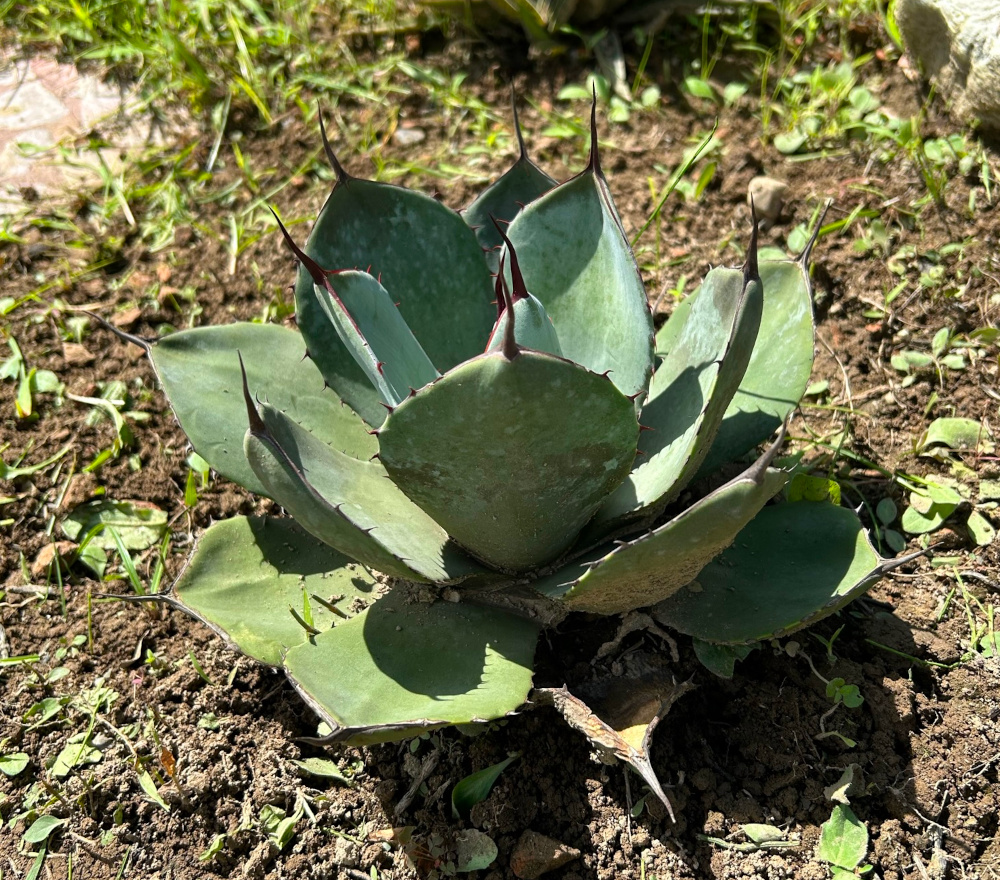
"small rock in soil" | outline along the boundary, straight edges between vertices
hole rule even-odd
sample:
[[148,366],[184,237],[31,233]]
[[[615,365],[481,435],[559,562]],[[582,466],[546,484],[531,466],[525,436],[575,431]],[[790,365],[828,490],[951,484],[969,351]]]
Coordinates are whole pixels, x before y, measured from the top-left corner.
[[631,841],[633,848],[640,851],[645,849],[650,846],[651,840],[649,832],[643,828],[638,828],[632,831]]
[[272,845],[267,840],[257,845],[250,855],[245,864],[242,871],[243,876],[249,880],[263,880],[267,867],[273,859],[274,854]]
[[63,353],[66,363],[72,366],[86,366],[94,361],[94,356],[84,345],[77,343],[70,343],[68,342],[63,344]]
[[748,203],[752,202],[758,217],[769,224],[777,221],[783,208],[789,192],[789,185],[783,181],[765,176],[757,176],[752,179],[748,186]]
[[727,829],[725,818],[723,814],[717,811],[708,811],[703,828],[704,833],[708,835],[719,836],[724,835]]
[[65,562],[67,558],[75,549],[76,545],[70,541],[59,541],[54,544],[50,543],[45,545],[41,548],[31,566],[31,571],[33,578],[40,579],[46,576],[57,553],[61,561]]
[[401,127],[394,132],[392,138],[393,142],[398,146],[405,147],[415,145],[425,140],[427,134],[421,129],[417,128]]
[[136,306],[117,313],[111,317],[111,323],[120,329],[129,329],[142,317],[142,310]]
[[574,860],[580,856],[580,851],[533,831],[526,831],[520,837],[511,856],[510,865],[515,875],[522,880],[533,880]]

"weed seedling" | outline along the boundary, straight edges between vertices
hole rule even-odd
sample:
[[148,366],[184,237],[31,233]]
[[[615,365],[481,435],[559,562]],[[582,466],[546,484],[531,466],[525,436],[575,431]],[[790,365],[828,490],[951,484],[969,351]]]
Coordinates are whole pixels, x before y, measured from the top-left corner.
[[830,819],[823,823],[816,856],[820,860],[828,863],[831,868],[833,880],[854,880],[858,877],[866,877],[873,869],[873,865],[863,864],[868,850],[869,837],[867,828],[847,805],[837,804],[833,809]]
[[810,634],[826,648],[827,660],[831,666],[836,662],[837,658],[834,652],[833,647],[835,642],[840,635],[844,628],[843,624],[831,635],[829,639],[824,639],[819,633],[812,633]]
[[906,545],[906,540],[900,532],[890,527],[896,520],[898,516],[898,509],[893,499],[887,497],[880,500],[876,506],[875,513],[877,521],[875,525],[877,538],[882,541],[895,553],[904,552]]
[[[827,696],[832,702],[832,707],[822,715],[819,721],[820,733],[814,737],[818,740],[833,736],[838,738],[849,748],[853,748],[857,743],[839,731],[826,729],[826,724],[842,704],[849,709],[859,708],[865,702],[857,685],[849,684],[842,676],[828,679],[819,672],[808,654],[802,651],[799,643],[792,641],[786,644],[785,651],[791,657],[801,656],[808,664],[812,672],[825,686]],[[832,656],[832,643],[841,632],[841,626],[827,644],[828,656]]]
[[465,777],[456,784],[452,794],[452,814],[455,819],[467,816],[472,807],[486,799],[496,781],[504,770],[519,757],[521,753],[517,752],[503,761]]

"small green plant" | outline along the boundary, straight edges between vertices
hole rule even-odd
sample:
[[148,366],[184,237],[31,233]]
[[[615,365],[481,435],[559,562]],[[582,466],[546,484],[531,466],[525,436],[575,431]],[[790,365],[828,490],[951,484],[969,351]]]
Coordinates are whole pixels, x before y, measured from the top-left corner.
[[4,750],[9,740],[5,739],[0,744],[0,772],[9,777],[17,776],[27,768],[31,759],[28,754],[23,752],[10,752]]
[[275,805],[267,804],[261,809],[259,817],[260,828],[268,837],[273,846],[279,851],[283,850],[291,841],[295,833],[295,827],[305,812],[304,805],[300,802],[291,816],[284,809]]
[[834,647],[835,643],[843,631],[844,627],[840,626],[828,639],[817,633],[811,633],[812,637],[823,645],[826,650],[827,663],[832,664],[836,662],[837,657],[834,651]]
[[906,539],[898,530],[891,527],[898,517],[898,509],[896,503],[890,498],[883,498],[878,503],[875,510],[877,519],[876,528],[880,537],[893,552],[899,553],[905,549]]
[[851,709],[860,707],[864,702],[864,698],[856,685],[848,684],[843,678],[837,677],[828,681],[826,685],[826,693],[836,707],[841,703]]
[[782,121],[784,130],[773,136],[774,145],[781,153],[794,154],[807,148],[820,149],[829,146],[839,146],[849,137],[866,137],[880,103],[866,86],[858,84],[855,69],[866,59],[859,59],[854,62],[844,61],[834,65],[798,71],[786,78],[779,79],[771,101],[767,107],[767,119],[777,115]]
[[[825,685],[825,692],[832,705],[819,720],[820,733],[814,738],[820,740],[836,736],[847,748],[853,748],[857,743],[838,730],[827,730],[827,723],[837,712],[841,705],[849,709],[858,709],[865,701],[856,685],[850,684],[842,677],[827,678],[819,672],[809,655],[802,650],[798,642],[790,641],[785,646],[785,653],[792,657],[800,656],[805,659],[815,677]],[[839,628],[828,641],[816,635],[816,638],[826,646],[828,660],[832,663],[836,659],[832,649],[834,643],[843,628]]]
[[0,364],[0,380],[14,380],[18,384],[14,399],[14,414],[20,422],[26,423],[37,419],[36,395],[49,394],[55,395],[57,404],[61,403],[64,387],[56,374],[51,371],[29,367],[18,344],[12,335],[5,340],[11,352],[10,356]]
[[[953,572],[957,585],[949,591],[936,617],[937,622],[941,620],[948,614],[955,597],[960,591],[963,601],[964,618],[969,630],[969,637],[965,645],[969,651],[963,657],[963,661],[977,654],[986,658],[994,657],[1000,655],[1000,639],[996,626],[996,606],[991,602],[983,602],[969,591],[962,574],[955,568]],[[966,577],[979,577],[976,572],[965,572]]]
[[[657,620],[739,657],[750,644],[790,633],[833,613],[869,587],[890,565],[873,550],[855,513],[829,501],[768,504],[785,486],[788,474],[771,466],[785,432],[760,455],[754,449],[782,425],[808,383],[814,349],[807,251],[797,262],[771,249],[758,251],[754,228],[743,267],[714,269],[655,336],[644,286],[599,161],[594,108],[590,160],[584,172],[559,185],[522,154],[512,168],[460,215],[420,193],[349,176],[325,144],[337,181],[303,250],[284,233],[301,264],[295,295],[298,332],[253,322],[175,332],[147,347],[163,388],[198,454],[220,474],[278,502],[294,517],[239,517],[211,525],[167,600],[202,619],[246,654],[283,670],[330,729],[329,742],[367,743],[410,737],[445,726],[500,718],[521,708],[531,691],[535,648],[540,632],[575,611],[610,616],[655,604]],[[565,689],[537,689],[596,742],[636,766],[659,797],[666,799],[648,761],[648,741],[657,720],[683,688],[646,719],[639,744],[633,720],[618,729]]]
[[830,819],[822,824],[820,840],[816,852],[816,858],[829,864],[832,874],[832,880],[854,880],[854,878],[867,876],[873,869],[872,865],[863,863],[868,852],[869,837],[867,827],[861,822],[850,808],[843,804],[836,804],[833,809]]
[[893,354],[890,361],[893,368],[906,375],[902,382],[902,387],[908,387],[916,382],[921,372],[931,370],[935,372],[939,383],[943,384],[945,367],[949,370],[964,370],[967,366],[967,359],[957,344],[960,340],[948,327],[944,327],[935,333],[931,343],[930,352],[908,349]]
[[505,760],[465,777],[456,784],[452,792],[452,816],[456,819],[466,816],[471,808],[486,799],[496,781],[502,772],[520,756],[519,752],[512,755]]
[[627,123],[632,113],[654,109],[659,106],[661,95],[659,87],[653,84],[643,88],[635,98],[630,97],[627,87],[621,90],[622,94],[613,93],[606,77],[599,74],[592,74],[583,86],[572,84],[564,86],[558,94],[558,100],[588,100],[595,91],[602,103],[608,104],[608,117],[610,121],[618,123]]

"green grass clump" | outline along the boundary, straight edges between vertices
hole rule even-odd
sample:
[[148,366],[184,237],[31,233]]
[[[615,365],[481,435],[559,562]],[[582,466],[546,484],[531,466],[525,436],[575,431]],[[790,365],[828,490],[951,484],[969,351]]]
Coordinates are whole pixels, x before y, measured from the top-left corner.
[[329,23],[337,8],[311,0],[277,0],[263,3],[252,0],[218,3],[207,0],[158,0],[148,3],[137,0],[38,0],[34,2],[0,1],[0,19],[23,47],[54,47],[74,61],[99,61],[117,78],[140,82],[143,96],[150,101],[167,98],[181,100],[204,112],[229,101],[247,104],[267,123],[295,96],[302,84],[295,72],[321,69],[321,56],[329,50],[327,41],[313,38],[313,29]]

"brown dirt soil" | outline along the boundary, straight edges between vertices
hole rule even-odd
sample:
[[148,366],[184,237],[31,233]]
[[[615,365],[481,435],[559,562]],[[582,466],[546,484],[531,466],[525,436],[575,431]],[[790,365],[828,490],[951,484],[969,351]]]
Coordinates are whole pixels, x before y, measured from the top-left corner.
[[[124,583],[98,584],[78,565],[66,574],[65,594],[29,568],[57,533],[64,485],[111,442],[110,422],[88,423],[86,406],[39,395],[37,420],[13,417],[14,384],[4,383],[0,443],[5,461],[38,461],[69,446],[61,465],[1,485],[15,500],[2,506],[0,646],[8,655],[40,654],[31,666],[1,669],[0,752],[26,752],[28,770],[0,780],[0,873],[23,877],[32,862],[19,843],[27,823],[15,819],[30,806],[66,819],[45,864],[51,875],[91,878],[272,878],[405,877],[448,866],[456,835],[469,826],[489,833],[500,849],[488,880],[511,877],[510,856],[521,833],[532,829],[582,851],[559,878],[826,878],[829,868],[813,858],[820,827],[832,810],[824,792],[850,763],[861,766],[866,787],[851,803],[872,834],[868,860],[885,880],[999,877],[1000,660],[971,653],[964,598],[950,573],[922,558],[891,574],[868,596],[813,630],[834,643],[835,662],[808,633],[797,638],[822,675],[858,685],[863,706],[835,711],[805,659],[770,645],[752,653],[728,682],[704,671],[684,638],[673,674],[696,684],[659,726],[653,762],[675,805],[677,824],[621,765],[604,766],[551,709],[524,712],[473,738],[451,729],[408,743],[332,752],[352,787],[301,775],[292,760],[324,753],[297,738],[316,735],[316,720],[283,677],[230,654],[205,627],[176,612],[89,598]],[[948,464],[912,456],[912,441],[933,417],[953,412],[997,424],[997,349],[964,371],[925,376],[904,389],[888,357],[945,326],[964,332],[997,323],[997,214],[977,182],[957,176],[948,183],[945,204],[926,204],[916,221],[905,207],[922,193],[919,177],[904,157],[881,163],[851,144],[831,158],[794,163],[761,142],[756,105],[745,99],[721,113],[719,167],[701,202],[668,201],[661,228],[673,262],[647,278],[652,297],[683,275],[698,279],[713,262],[739,262],[719,241],[744,238],[750,222],[745,193],[751,177],[765,171],[791,183],[791,202],[764,242],[778,244],[828,196],[837,220],[860,205],[878,211],[898,246],[911,244],[921,255],[955,241],[969,243],[947,266],[966,286],[960,297],[929,289],[902,296],[885,321],[863,316],[897,281],[882,257],[857,255],[851,234],[826,236],[815,251],[818,340],[814,381],[827,380],[832,407],[803,407],[791,429],[795,437],[831,437],[846,424],[843,408],[853,404],[851,449],[888,470],[947,474]],[[186,444],[144,360],[99,327],[83,340],[94,361],[74,366],[64,355],[60,310],[29,301],[5,322],[32,367],[54,370],[72,394],[92,395],[99,381],[123,379],[148,420],[136,425],[134,444],[73,493],[101,487],[110,498],[150,501],[168,513],[174,535],[164,583],[175,576],[194,541],[213,519],[274,508],[219,480],[190,509],[184,506]],[[249,247],[229,277],[224,244],[196,229],[184,229],[165,253],[150,254],[123,228],[112,242],[117,259],[102,276],[64,285],[57,293],[66,305],[94,304],[108,318],[134,307],[124,329],[151,338],[165,324],[222,323],[256,316],[293,274],[292,260],[271,234]],[[673,168],[691,136],[709,129],[715,110],[690,104],[671,83],[680,61],[661,75],[666,107],[601,131],[609,142],[602,159],[627,228],[637,229],[653,208],[646,179],[656,162]],[[340,101],[340,114],[361,113],[387,138],[396,115],[426,130],[426,141],[403,149],[388,141],[382,155],[424,163],[475,141],[471,123],[459,113],[431,104],[416,87],[393,113]],[[62,274],[66,241],[59,231],[28,229],[25,243],[0,246],[4,295],[19,296]],[[422,63],[470,71],[470,90],[493,107],[506,103],[505,58],[457,43],[439,55],[413,46]],[[970,602],[996,603],[1000,569],[996,544],[975,552],[960,524],[943,532],[946,552],[959,557]],[[276,125],[272,130],[241,132],[241,151],[259,167],[296,168],[314,145],[300,127]],[[455,781],[516,751],[522,753],[466,822],[451,819],[449,793]],[[515,86],[528,103],[551,107],[562,84],[583,81],[587,68],[565,59],[516,74]],[[311,810],[280,852],[260,829],[257,817],[268,803],[292,813],[303,800]],[[885,103],[908,114],[924,97],[893,63],[875,62]],[[753,822],[780,825],[799,846],[756,851],[713,844],[706,837],[742,844],[741,825]],[[903,494],[879,472],[839,460],[837,473],[873,503]],[[92,728],[93,762],[56,779],[46,768],[72,736]],[[564,140],[534,138],[533,156],[559,178],[579,167],[578,148]],[[323,183],[311,175],[275,198],[285,216],[308,216],[320,206]],[[614,632],[571,620],[555,648],[594,647]],[[158,273],[173,287],[195,286],[200,313],[156,299]],[[72,703],[43,724],[26,714],[39,700],[77,694]],[[444,201],[459,208],[479,189],[460,180],[444,188]],[[95,714],[78,697],[100,684],[114,699]],[[653,635],[636,632],[621,651],[660,649]],[[924,128],[947,134],[954,126],[933,107]],[[404,808],[397,808],[427,761],[437,762]],[[978,475],[997,477],[996,459],[968,460]],[[150,773],[163,804],[139,787],[139,770]],[[483,171],[499,174],[511,157],[485,156]],[[199,226],[211,229],[223,209],[208,203]],[[410,845],[399,846],[389,829],[413,825]],[[528,133],[544,125],[530,107],[521,120]],[[226,841],[214,859],[199,858],[220,833]],[[595,672],[620,675],[622,658],[612,657]],[[563,667],[579,680],[593,674],[586,662]],[[148,550],[139,571],[148,577],[157,555]],[[972,220],[966,209],[972,188],[980,201]],[[365,173],[365,161],[347,158],[349,170]],[[820,733],[833,728],[856,745]],[[75,259],[94,260],[98,245]]]

